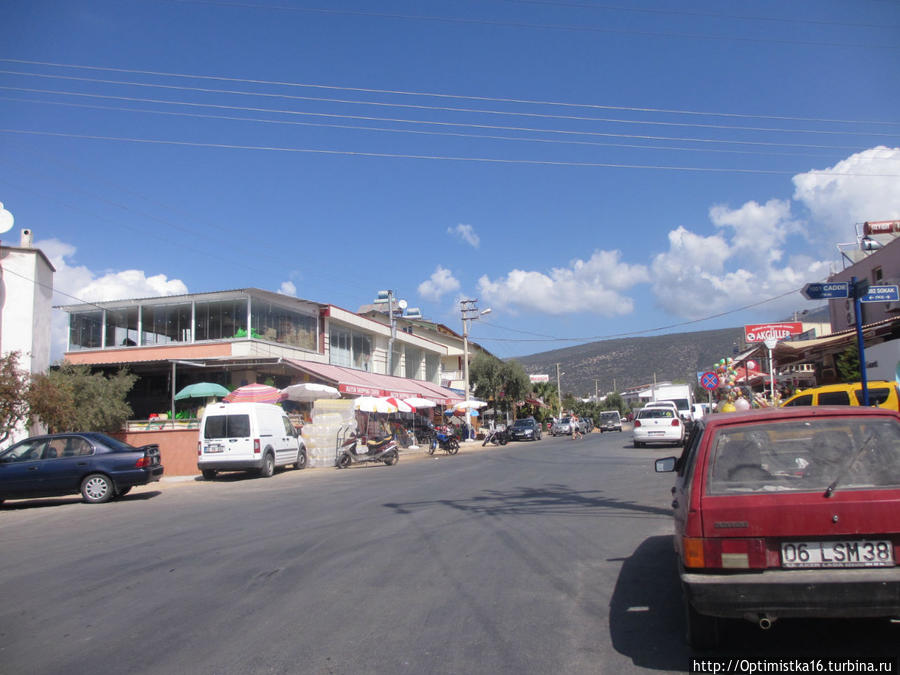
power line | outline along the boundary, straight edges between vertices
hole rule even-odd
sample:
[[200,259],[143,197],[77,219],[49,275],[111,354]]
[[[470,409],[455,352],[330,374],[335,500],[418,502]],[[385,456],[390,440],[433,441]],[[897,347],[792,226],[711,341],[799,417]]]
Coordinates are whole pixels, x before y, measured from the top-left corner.
[[841,146],[818,144],[782,143],[766,141],[752,141],[663,136],[592,131],[582,131],[510,126],[408,119],[312,112],[227,105],[223,104],[199,103],[96,94],[4,86],[0,85],[0,90],[61,95],[76,97],[178,106],[251,112],[259,112],[308,117],[322,117],[332,119],[350,119],[366,121],[389,122],[430,126],[466,128],[525,132],[530,133],[549,133],[562,135],[613,138],[624,138],[660,141],[691,142],[706,144],[731,145],[743,145],[765,147],[790,147],[815,149],[859,151],[859,146]]
[[[738,154],[760,156],[801,157],[822,158],[822,154],[797,152],[791,153],[731,149],[680,147],[631,143],[609,143],[594,141],[521,137],[457,132],[448,132],[329,123],[271,119],[158,110],[151,109],[107,106],[58,101],[49,101],[0,96],[0,100],[46,105],[50,105],[119,112],[131,112],[202,119],[211,119],[269,124],[368,131],[374,132],[507,141],[598,147],[610,147],[647,150],[657,150],[681,152],[700,152],[724,154]],[[872,158],[880,161],[888,158]],[[853,148],[838,148],[844,150]]]
[[0,70],[0,74],[23,76],[72,81],[184,91],[208,94],[216,94],[271,98],[305,101],[446,112],[572,121],[579,122],[599,122],[613,124],[625,124],[709,129],[748,132],[814,134],[884,137],[896,138],[895,134],[880,132],[864,132],[832,130],[794,129],[770,127],[751,127],[717,124],[707,124],[653,120],[640,120],[616,118],[605,118],[517,111],[510,111],[442,106],[433,106],[403,103],[290,95],[267,92],[254,92],[238,90],[227,90],[164,84],[102,79],[6,70]]
[[353,87],[320,84],[193,74],[72,64],[8,58],[0,58],[0,62],[47,66],[53,67],[167,77],[301,88],[314,88],[327,90],[463,100],[605,110],[735,118],[830,123],[885,125],[900,126],[900,122],[889,121],[855,120],[725,112],[703,111],[649,107],[620,106],[527,99],[479,96],[431,92]]
[[801,291],[803,288],[796,288],[766,299],[697,319],[636,331],[632,331],[615,334],[590,336],[586,337],[533,339],[495,338],[478,338],[482,341],[509,342],[584,342],[629,337],[687,326],[719,318],[775,301]]
[[[568,167],[632,169],[710,173],[730,173],[760,175],[795,175],[795,171],[734,168],[636,164],[550,160],[517,159],[482,157],[445,156],[435,155],[372,152],[326,149],[244,145],[240,144],[211,143],[84,134],[5,128],[0,128],[0,133],[6,133],[92,140],[112,141],[154,145],[164,145],[234,150],[247,150],[377,158],[407,159],[523,165],[562,166]],[[839,172],[827,170],[808,170],[808,174],[821,174],[831,176],[866,177],[900,177],[900,174]]]

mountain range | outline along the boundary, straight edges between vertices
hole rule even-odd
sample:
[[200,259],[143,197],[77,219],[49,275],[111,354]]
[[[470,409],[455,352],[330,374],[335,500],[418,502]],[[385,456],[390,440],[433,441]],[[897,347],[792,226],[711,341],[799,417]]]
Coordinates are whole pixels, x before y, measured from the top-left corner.
[[744,334],[743,327],[671,334],[640,338],[623,338],[594,342],[515,358],[529,374],[547,374],[552,382],[556,382],[558,363],[562,394],[571,393],[579,397],[586,397],[597,392],[601,395],[614,391],[620,392],[629,388],[652,384],[654,380],[696,384],[698,372],[711,370],[720,359],[734,355],[741,346]]

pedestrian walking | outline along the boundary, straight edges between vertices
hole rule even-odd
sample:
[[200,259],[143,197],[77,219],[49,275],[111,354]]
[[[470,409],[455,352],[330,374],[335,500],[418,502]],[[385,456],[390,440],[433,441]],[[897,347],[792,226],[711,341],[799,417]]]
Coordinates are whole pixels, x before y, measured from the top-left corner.
[[579,421],[576,415],[572,414],[570,418],[571,423],[572,439],[574,440],[578,439],[582,437]]

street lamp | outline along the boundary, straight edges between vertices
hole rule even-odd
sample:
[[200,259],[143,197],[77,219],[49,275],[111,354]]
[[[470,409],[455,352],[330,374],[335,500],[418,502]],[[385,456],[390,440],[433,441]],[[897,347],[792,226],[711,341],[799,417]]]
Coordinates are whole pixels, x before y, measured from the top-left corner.
[[[492,310],[489,308],[479,311],[475,305],[477,299],[472,300],[460,300],[460,308],[463,327],[464,353],[464,400],[468,401],[470,397],[469,384],[468,334],[469,322],[476,320],[482,316],[489,314]],[[470,410],[467,406],[465,414],[467,429],[467,435],[470,422]]]

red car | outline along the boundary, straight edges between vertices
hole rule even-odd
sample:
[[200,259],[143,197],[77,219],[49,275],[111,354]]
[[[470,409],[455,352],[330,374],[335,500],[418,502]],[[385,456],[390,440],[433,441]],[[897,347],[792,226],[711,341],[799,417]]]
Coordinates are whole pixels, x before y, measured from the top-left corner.
[[674,495],[675,542],[685,603],[688,644],[697,649],[717,646],[722,619],[747,619],[767,630],[780,617],[900,617],[900,414],[889,409],[842,407],[760,409],[741,413],[722,413],[703,417],[688,438],[681,456],[656,460],[656,472],[677,471]]

